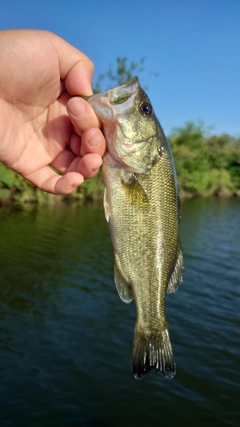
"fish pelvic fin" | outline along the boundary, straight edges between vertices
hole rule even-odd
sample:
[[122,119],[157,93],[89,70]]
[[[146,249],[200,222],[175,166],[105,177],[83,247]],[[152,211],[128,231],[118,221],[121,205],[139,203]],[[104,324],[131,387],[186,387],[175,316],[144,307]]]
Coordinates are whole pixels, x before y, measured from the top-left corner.
[[115,260],[114,271],[114,279],[119,296],[123,302],[128,303],[132,302],[133,296],[132,290],[130,286],[126,281],[117,265],[116,261]]
[[136,329],[135,333],[133,351],[132,365],[132,369],[135,379],[141,379],[153,369],[156,369],[156,372],[168,378],[172,378],[176,372],[176,367],[173,355],[168,329],[166,329],[156,335],[147,336],[141,333]]
[[111,216],[109,203],[108,198],[108,193],[106,188],[105,186],[104,193],[103,203],[105,216],[107,222],[109,222],[110,216]]
[[181,246],[180,246],[177,257],[176,263],[173,271],[168,284],[167,289],[167,294],[176,292],[179,286],[183,280],[184,266],[183,254]]

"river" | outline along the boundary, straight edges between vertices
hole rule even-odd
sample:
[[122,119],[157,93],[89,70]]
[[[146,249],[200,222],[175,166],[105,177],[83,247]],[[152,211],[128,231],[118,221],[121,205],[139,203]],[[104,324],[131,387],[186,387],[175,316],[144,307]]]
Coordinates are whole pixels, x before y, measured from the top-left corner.
[[166,379],[153,372],[139,382],[131,374],[131,358],[135,313],[134,304],[126,305],[118,297],[113,280],[113,259],[108,227],[101,205],[58,204],[47,206],[32,206],[1,208],[0,213],[0,389],[0,427],[159,427],[215,427],[240,425],[240,256],[240,199],[197,199],[183,201],[181,231],[186,270],[183,283],[175,294],[167,297],[167,315],[177,368],[175,379]]

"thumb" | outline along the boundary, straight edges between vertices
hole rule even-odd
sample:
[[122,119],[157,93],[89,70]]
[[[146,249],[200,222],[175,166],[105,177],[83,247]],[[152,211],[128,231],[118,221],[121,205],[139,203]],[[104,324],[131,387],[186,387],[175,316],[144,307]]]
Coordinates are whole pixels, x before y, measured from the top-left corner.
[[91,85],[94,68],[93,62],[83,53],[67,42],[58,36],[52,33],[49,33],[59,58],[60,74],[61,79],[65,80],[65,85],[68,92],[72,95],[85,95],[87,96],[92,94],[92,87]]

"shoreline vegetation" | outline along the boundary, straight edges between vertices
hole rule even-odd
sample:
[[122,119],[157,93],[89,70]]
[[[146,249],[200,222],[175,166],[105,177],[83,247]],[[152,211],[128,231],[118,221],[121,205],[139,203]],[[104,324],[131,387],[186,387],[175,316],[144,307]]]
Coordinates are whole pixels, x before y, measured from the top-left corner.
[[[236,138],[226,134],[218,135],[210,135],[206,129],[203,123],[194,124],[193,122],[188,122],[181,128],[174,128],[168,139],[171,146],[178,177],[181,198],[204,197],[240,197],[240,138]],[[69,196],[56,196],[45,193],[35,187],[19,175],[0,163],[0,205],[12,203],[54,203],[60,200],[68,202],[75,201],[85,202],[98,200],[102,198],[104,186],[101,171],[96,177],[86,181]]]

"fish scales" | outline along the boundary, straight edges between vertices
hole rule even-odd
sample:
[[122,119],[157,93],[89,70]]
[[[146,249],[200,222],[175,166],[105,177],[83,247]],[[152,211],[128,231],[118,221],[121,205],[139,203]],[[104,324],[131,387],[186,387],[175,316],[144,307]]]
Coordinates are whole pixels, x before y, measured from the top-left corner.
[[[134,299],[137,311],[137,319],[135,329],[132,367],[135,378],[141,378],[153,368],[164,376],[171,377],[175,374],[175,364],[172,351],[165,312],[165,298],[167,292],[174,292],[182,280],[183,270],[183,259],[179,234],[179,227],[180,207],[177,180],[170,148],[159,123],[155,117],[150,123],[149,130],[145,130],[147,121],[141,120],[136,116],[135,111],[141,107],[141,102],[149,103],[149,100],[135,79],[127,85],[111,90],[114,94],[114,110],[110,104],[111,115],[106,110],[107,102],[111,104],[111,95],[100,94],[92,97],[91,105],[103,122],[109,152],[104,156],[103,173],[106,190],[104,203],[106,217],[109,222],[115,258],[115,281],[119,294],[123,301],[128,302]],[[124,138],[131,142],[127,142],[132,151],[122,154],[122,146]],[[119,96],[121,102],[121,90],[123,90],[125,98],[121,105],[122,110],[118,109],[116,102]],[[127,111],[124,116],[124,105],[128,101]],[[137,149],[130,147],[136,139]],[[99,102],[104,106],[99,112]],[[143,132],[143,141],[138,140]],[[128,87],[130,95],[127,99]],[[135,113],[134,120],[130,119]],[[121,145],[116,149],[117,143]],[[116,128],[112,127],[116,122]]]

